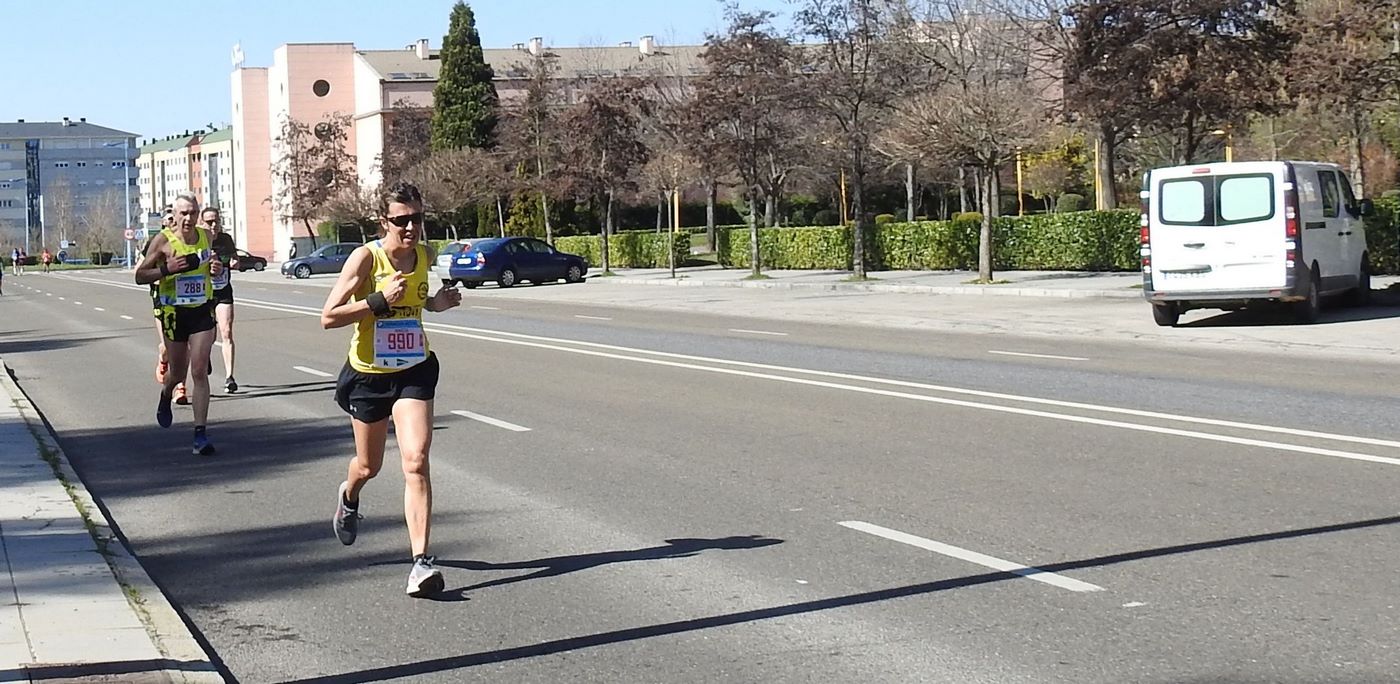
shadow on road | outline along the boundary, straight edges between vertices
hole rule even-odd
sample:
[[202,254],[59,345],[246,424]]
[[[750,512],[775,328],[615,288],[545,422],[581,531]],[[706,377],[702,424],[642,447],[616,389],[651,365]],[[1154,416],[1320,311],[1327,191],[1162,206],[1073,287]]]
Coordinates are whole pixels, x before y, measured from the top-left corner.
[[[612,551],[545,558],[528,561],[497,563],[478,561],[437,559],[437,565],[476,571],[537,570],[527,574],[491,580],[447,591],[447,596],[461,596],[467,592],[582,571],[610,564],[691,557],[707,550],[737,550],[754,549],[783,543],[784,540],[753,535],[713,538],[682,538],[665,540],[665,545],[621,551]],[[406,560],[390,564],[408,564]]]
[[[1255,307],[1233,312],[1226,312],[1180,325],[1185,328],[1237,327],[1281,326],[1302,325],[1287,307],[1275,304]],[[1382,300],[1381,291],[1376,291],[1372,306],[1350,308],[1333,305],[1324,308],[1316,325],[1373,320],[1400,318],[1400,297],[1389,297]]]
[[150,682],[167,680],[158,674],[164,671],[191,671],[191,668],[212,672],[205,663],[197,661],[182,661],[170,659],[153,659],[126,661],[74,664],[39,664],[13,669],[0,670],[0,682],[22,682],[56,680],[65,682],[86,681],[108,681],[109,677],[120,677],[120,681],[148,681],[143,678],[128,679],[120,676],[147,674]]
[[0,356],[32,352],[55,351],[82,347],[105,340],[118,338],[123,336],[114,334],[98,334],[82,336],[66,336],[62,338],[55,337],[51,336],[33,337],[26,339],[14,339],[7,335],[5,339],[0,341]]
[[[931,594],[944,591],[1023,578],[1019,575],[1003,572],[986,573],[767,608],[611,631],[515,647],[327,676],[295,680],[294,684],[351,684],[422,675],[561,653],[613,644],[691,632],[739,624]],[[1099,567],[1146,559],[1345,531],[1400,524],[1400,516],[1380,518],[1148,549],[1038,566],[1042,571],[1053,572]]]

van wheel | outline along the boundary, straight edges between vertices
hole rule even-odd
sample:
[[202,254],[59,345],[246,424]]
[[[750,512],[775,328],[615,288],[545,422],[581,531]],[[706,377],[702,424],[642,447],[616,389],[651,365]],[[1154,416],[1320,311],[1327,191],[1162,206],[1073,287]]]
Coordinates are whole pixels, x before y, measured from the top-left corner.
[[1155,304],[1151,306],[1154,320],[1158,326],[1167,327],[1174,327],[1178,325],[1181,312],[1180,308],[1176,304],[1157,305]]
[[1304,300],[1294,304],[1294,315],[1299,322],[1309,324],[1318,322],[1321,310],[1320,278],[1316,270],[1313,270],[1310,275],[1308,291]]
[[1371,288],[1371,278],[1368,255],[1363,257],[1359,270],[1359,278],[1357,288],[1351,292],[1348,298],[1348,304],[1355,307],[1362,307],[1366,306],[1370,303],[1372,291]]

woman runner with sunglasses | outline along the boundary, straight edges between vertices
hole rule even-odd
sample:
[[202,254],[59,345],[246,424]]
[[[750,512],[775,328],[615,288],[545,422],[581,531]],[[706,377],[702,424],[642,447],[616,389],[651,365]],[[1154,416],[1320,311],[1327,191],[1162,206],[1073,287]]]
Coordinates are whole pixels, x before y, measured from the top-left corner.
[[385,237],[355,249],[346,263],[322,310],[321,321],[325,329],[355,325],[346,365],[338,376],[336,402],[351,416],[356,452],[349,464],[347,479],[339,487],[333,525],[337,538],[346,546],[355,542],[359,518],[359,497],[362,487],[379,472],[383,462],[389,418],[393,417],[405,480],[404,506],[413,561],[406,593],[417,598],[442,592],[445,580],[428,553],[432,493],[429,475],[429,456],[433,427],[433,402],[440,369],[422,327],[422,309],[441,313],[460,304],[461,292],[447,286],[428,297],[432,253],[423,242],[423,204],[418,188],[401,182],[389,187],[380,198],[380,221]]

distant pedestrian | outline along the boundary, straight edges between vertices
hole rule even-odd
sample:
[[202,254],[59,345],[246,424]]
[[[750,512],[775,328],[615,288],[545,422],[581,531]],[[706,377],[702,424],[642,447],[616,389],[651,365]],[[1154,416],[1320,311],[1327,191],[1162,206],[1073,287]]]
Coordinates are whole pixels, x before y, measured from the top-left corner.
[[293,240],[289,248],[288,256],[288,260],[296,258],[297,252],[297,243]]
[[23,252],[20,248],[16,247],[12,249],[12,271],[14,275],[20,275],[22,272],[22,256]]
[[44,273],[48,273],[54,258],[53,254],[49,249],[45,248],[42,253],[41,257],[42,265],[42,269]]

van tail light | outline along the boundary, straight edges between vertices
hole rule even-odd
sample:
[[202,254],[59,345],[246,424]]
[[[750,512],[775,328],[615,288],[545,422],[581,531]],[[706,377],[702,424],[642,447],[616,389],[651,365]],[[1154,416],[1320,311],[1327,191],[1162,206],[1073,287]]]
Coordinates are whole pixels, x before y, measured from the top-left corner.
[[1295,184],[1289,183],[1285,188],[1284,215],[1285,213],[1286,264],[1286,268],[1294,268],[1297,262],[1297,253],[1300,239],[1298,203],[1298,194]]
[[1150,271],[1151,265],[1150,226],[1149,198],[1145,195],[1141,201],[1140,224],[1140,247],[1141,265],[1144,272]]

